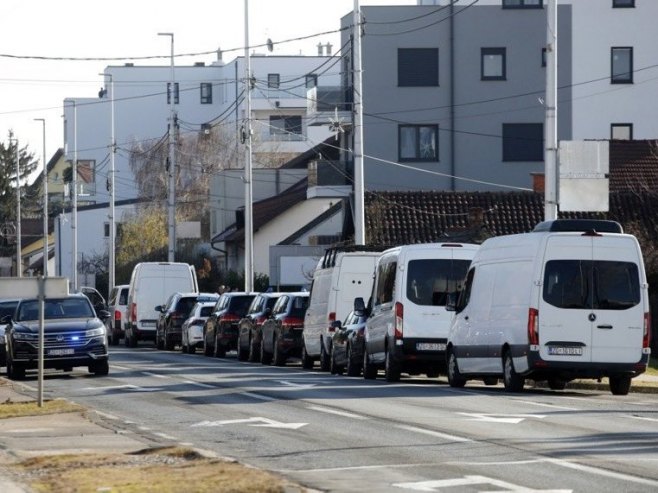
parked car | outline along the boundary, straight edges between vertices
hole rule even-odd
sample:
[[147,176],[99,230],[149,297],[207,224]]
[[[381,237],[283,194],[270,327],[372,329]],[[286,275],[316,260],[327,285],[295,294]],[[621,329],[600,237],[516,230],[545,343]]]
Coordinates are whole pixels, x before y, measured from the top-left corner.
[[113,288],[110,294],[108,305],[108,310],[111,317],[107,319],[106,324],[108,331],[108,337],[111,345],[118,345],[120,341],[125,335],[125,325],[127,322],[127,309],[129,285],[118,285]]
[[333,336],[331,355],[330,370],[332,374],[342,374],[345,370],[348,376],[359,376],[361,372],[363,361],[363,355],[365,340],[365,328],[367,317],[365,310],[353,310],[347,316],[344,321],[338,321],[334,322],[336,330]]
[[308,307],[309,297],[309,292],[293,292],[282,294],[276,302],[270,315],[261,327],[261,334],[260,357],[261,363],[266,364],[272,363],[277,366],[283,366],[289,357],[301,357],[303,321],[305,313]]
[[216,304],[215,302],[209,301],[204,302],[197,302],[190,311],[189,316],[183,323],[181,327],[181,352],[191,354],[196,352],[197,347],[203,347],[203,330],[205,322],[211,314]]
[[[105,322],[97,317],[89,299],[81,294],[73,294],[65,297],[51,298],[44,300],[44,368],[51,368],[69,371],[78,366],[87,366],[90,373],[97,375],[107,375],[109,371],[109,360]],[[8,324],[6,330],[7,354],[7,376],[12,379],[23,379],[27,369],[36,369],[38,364],[39,325],[39,300],[30,298],[21,300],[18,304],[14,316],[5,316],[1,321]],[[109,312],[103,310],[98,314],[104,319],[109,318]]]
[[216,302],[219,298],[219,294],[211,293],[176,292],[169,297],[165,304],[156,306],[155,310],[160,313],[157,323],[156,334],[156,345],[158,349],[162,349],[173,350],[176,345],[181,343],[181,330],[183,322],[187,319],[192,308],[197,302],[211,301]]
[[107,303],[105,299],[101,293],[97,289],[88,286],[80,287],[80,292],[89,298],[96,313],[98,313],[102,310],[107,310]]
[[5,331],[8,324],[1,321],[8,316],[13,316],[20,299],[16,298],[17,299],[1,299],[0,302],[0,366],[2,367],[6,366],[6,354]]
[[246,315],[252,301],[256,297],[257,293],[236,292],[227,292],[222,294],[205,324],[203,330],[203,346],[205,356],[211,356],[224,357],[227,351],[233,350],[237,350],[238,332],[239,321]]
[[255,296],[246,314],[239,322],[238,337],[238,359],[254,362],[260,361],[261,326],[269,316],[275,304],[281,293],[262,293]]

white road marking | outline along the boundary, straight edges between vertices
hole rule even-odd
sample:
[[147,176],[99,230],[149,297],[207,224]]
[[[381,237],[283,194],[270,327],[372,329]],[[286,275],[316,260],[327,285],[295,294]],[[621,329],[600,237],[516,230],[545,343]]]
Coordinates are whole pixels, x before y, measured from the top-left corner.
[[165,375],[149,372],[143,371],[142,373],[146,375],[151,376],[156,378],[165,379],[170,379],[171,377],[167,375]]
[[325,407],[313,405],[311,405],[306,408],[313,410],[330,414],[334,414],[336,415],[354,419],[362,420],[369,419],[361,415]]
[[273,428],[298,429],[309,424],[307,423],[284,423],[263,417],[252,417],[252,418],[228,420],[208,421],[204,421],[189,426],[192,427],[209,427],[222,426],[234,424],[247,424],[248,426]]
[[536,406],[552,408],[565,410],[576,411],[580,411],[580,409],[576,408],[561,406],[556,405],[537,402],[523,400],[517,399],[513,399],[514,401],[531,405],[536,405]]
[[155,435],[169,440],[177,440],[176,438],[170,435],[164,434],[166,433],[156,432]]
[[264,401],[268,401],[268,402],[277,400],[278,399],[274,398],[254,393],[250,392],[241,392],[240,395],[242,395],[256,399]]
[[111,364],[110,367],[115,369],[126,370],[124,371],[129,371],[133,370],[133,368],[127,367],[122,366],[118,365]]
[[622,415],[622,417],[630,419],[642,420],[647,421],[654,422],[658,422],[658,419],[656,418],[643,417],[639,416],[627,415]]
[[117,420],[121,419],[117,416],[107,413],[101,411],[95,410],[96,414],[98,414],[98,415],[106,418],[112,420]]
[[417,433],[423,434],[456,442],[470,442],[473,440],[466,438],[457,436],[426,429],[413,426],[405,425],[396,425],[397,428]]
[[128,389],[132,390],[140,388],[140,387],[130,384],[123,384],[125,385],[105,386],[87,387],[80,389],[83,391],[95,391],[102,390],[100,391],[115,390]]
[[491,414],[469,413],[457,413],[470,417],[470,420],[505,424],[517,424],[528,418],[544,419],[546,415],[524,414]]
[[194,381],[186,380],[185,379],[184,383],[195,386],[201,387],[203,388],[214,389],[217,388],[213,385],[203,383]]
[[6,433],[39,433],[50,432],[54,430],[54,428],[31,428],[27,429],[17,429],[5,430]]
[[391,486],[418,491],[435,491],[441,488],[449,488],[459,486],[484,484],[482,485],[491,485],[501,489],[498,493],[507,492],[525,493],[536,492],[569,493],[573,490],[537,490],[490,478],[483,476],[467,476],[460,478],[416,482],[396,483]]
[[442,463],[418,463],[414,464],[385,464],[361,466],[351,466],[328,468],[302,469],[279,469],[274,471],[283,474],[290,473],[308,473],[312,474],[328,472],[336,472],[345,471],[362,470],[385,469],[399,469],[421,467],[439,466]]
[[544,461],[563,467],[573,469],[597,475],[608,477],[619,480],[632,482],[645,485],[653,486],[654,488],[658,488],[658,481],[639,477],[607,470],[570,462],[559,459],[552,459],[548,458]]

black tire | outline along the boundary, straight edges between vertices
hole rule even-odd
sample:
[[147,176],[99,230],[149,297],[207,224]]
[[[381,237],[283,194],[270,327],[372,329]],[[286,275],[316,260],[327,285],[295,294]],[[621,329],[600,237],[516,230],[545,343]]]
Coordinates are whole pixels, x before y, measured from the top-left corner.
[[503,382],[506,391],[518,393],[524,390],[525,379],[515,372],[513,360],[509,351],[506,351],[503,358]]
[[189,345],[188,343],[187,349],[187,353],[190,354],[195,354],[196,352],[196,346],[194,345]]
[[246,361],[248,358],[249,354],[248,350],[243,349],[240,345],[239,340],[238,342],[237,357],[238,361]]
[[218,335],[216,335],[214,347],[214,356],[218,358],[224,358],[226,355],[226,348],[222,345],[220,343],[218,339]]
[[210,346],[207,344],[207,340],[204,339],[204,346],[203,351],[204,349],[204,355],[209,357],[213,355],[214,351],[214,347]]
[[248,361],[251,362],[259,362],[260,360],[260,347],[258,346],[250,339],[249,344],[249,348]]
[[124,339],[124,343],[126,347],[130,347],[130,337],[128,332],[126,332]]
[[110,340],[110,342],[112,346],[116,346],[119,345],[120,340],[120,336],[117,334],[112,333]]
[[272,362],[274,366],[285,366],[286,361],[287,359],[285,354],[280,348],[278,343],[278,339],[275,334],[273,342],[273,357]]
[[272,358],[272,353],[266,351],[265,348],[265,343],[263,339],[261,337],[260,350],[260,360],[261,364],[266,365],[267,365],[271,364]]
[[385,364],[385,378],[387,382],[396,382],[400,380],[400,376],[401,370],[398,362],[395,361],[391,351],[386,347]]
[[359,376],[361,371],[361,365],[359,362],[355,361],[354,357],[352,353],[352,346],[353,345],[349,344],[346,349],[346,372],[347,376]]
[[322,339],[320,345],[321,346],[320,357],[320,370],[323,371],[330,371],[331,364],[330,355],[325,349],[324,341]]
[[568,382],[565,380],[557,378],[549,378],[547,382],[550,389],[553,390],[564,390],[566,387]]
[[462,388],[466,385],[467,379],[463,377],[459,370],[458,363],[455,355],[453,351],[450,351],[448,355],[447,369],[447,373],[448,381],[449,385],[454,388]]
[[160,338],[159,334],[156,333],[156,348],[159,350],[164,350],[164,340],[161,338]]
[[136,335],[132,334],[130,337],[129,342],[129,347],[135,348],[138,344],[138,341]]
[[499,380],[497,377],[484,377],[483,379],[483,383],[487,386],[494,386],[498,384]]
[[344,371],[344,367],[341,365],[336,364],[334,347],[333,343],[332,346],[330,358],[330,373],[333,374],[338,375],[342,375]]
[[377,369],[370,361],[367,352],[366,348],[364,348],[363,359],[363,378],[370,380],[376,379],[377,375]]
[[627,375],[615,375],[609,377],[609,386],[610,390],[613,395],[626,395],[629,393],[631,385],[631,376]]
[[308,354],[306,350],[305,344],[303,342],[301,361],[302,359],[302,368],[307,369],[313,369],[314,364],[314,360]]
[[25,379],[25,368],[18,364],[14,363],[12,359],[8,357],[6,363],[7,375],[9,379],[14,380],[21,380]]
[[181,334],[181,343],[180,347],[181,353],[186,354],[189,352],[188,347],[185,343],[183,334]]
[[431,369],[426,372],[426,376],[429,378],[438,378],[440,374],[440,371],[436,369]]
[[103,360],[99,360],[89,365],[88,369],[90,373],[92,373],[96,376],[105,376],[109,374],[109,363],[107,359]]
[[174,350],[175,346],[174,342],[170,340],[168,336],[168,332],[169,331],[165,330],[164,337],[164,344],[166,351],[170,351]]

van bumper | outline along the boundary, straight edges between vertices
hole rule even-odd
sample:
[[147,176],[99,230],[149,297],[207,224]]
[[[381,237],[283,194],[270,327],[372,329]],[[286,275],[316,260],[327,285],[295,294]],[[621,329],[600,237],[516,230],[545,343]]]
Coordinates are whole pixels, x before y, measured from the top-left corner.
[[523,376],[537,380],[543,380],[549,377],[567,380],[571,380],[579,378],[587,378],[596,379],[615,375],[626,374],[635,377],[645,372],[649,361],[649,354],[642,354],[640,360],[634,363],[579,362],[569,361],[547,361],[542,359],[537,351],[528,351],[527,355],[528,365],[528,370],[522,373]]
[[424,373],[429,370],[438,370],[445,369],[446,363],[446,338],[405,338],[401,340],[392,341],[393,353],[393,359],[402,366],[403,370],[412,373]]

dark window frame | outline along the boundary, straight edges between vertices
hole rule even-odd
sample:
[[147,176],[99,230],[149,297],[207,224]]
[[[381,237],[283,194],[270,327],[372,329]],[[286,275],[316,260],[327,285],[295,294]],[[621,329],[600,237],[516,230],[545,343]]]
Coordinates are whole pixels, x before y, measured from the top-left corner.
[[[544,138],[543,123],[503,123],[502,130],[502,162],[544,162]],[[532,139],[518,134],[514,135],[508,135],[512,129],[521,129],[523,126],[525,131],[520,133],[531,133],[532,129],[537,135],[541,135],[541,139]],[[539,142],[539,148],[530,147],[531,142]],[[527,142],[527,146],[519,147],[523,142]]]
[[547,48],[543,47],[541,51],[541,67],[546,67],[547,65]]
[[[506,47],[482,47],[481,50],[481,81],[497,81],[506,80]],[[485,57],[493,55],[501,57],[501,69],[502,75],[485,75]]]
[[[398,162],[439,162],[439,124],[400,124],[398,127]],[[421,128],[427,128],[431,129],[434,136],[434,142],[435,146],[434,151],[434,156],[430,157],[426,157],[422,156],[420,134]],[[411,128],[415,130],[415,148],[414,157],[402,157],[402,131],[406,128]]]
[[267,87],[270,89],[279,89],[280,87],[280,74],[278,73],[268,73],[267,80]]
[[613,140],[627,140],[625,139],[615,139],[614,136],[614,132],[615,128],[628,128],[629,132],[629,136],[628,140],[633,140],[633,124],[631,123],[612,123],[610,129],[610,139]]
[[[397,48],[397,83],[398,87],[439,87],[439,47],[424,47],[420,48]],[[413,71],[409,70],[411,67]]]
[[521,3],[517,4],[508,3],[512,0],[502,0],[502,8],[505,9],[543,9],[543,0],[539,0],[539,4],[529,4],[525,3],[530,0],[517,0]]
[[305,87],[308,89],[317,87],[318,83],[318,76],[317,74],[309,73],[311,74],[306,74],[305,79]]
[[635,0],[612,0],[612,8],[635,8]]
[[[303,135],[303,119],[301,115],[270,115],[269,120],[269,131],[270,135]],[[283,122],[283,127],[278,126],[273,124],[274,121],[279,121]]]
[[200,82],[200,104],[212,104],[213,97],[212,90],[212,83],[206,82]]
[[[611,84],[633,84],[633,65],[634,51],[632,46],[617,46],[615,47],[611,47],[610,52],[610,66],[611,70],[610,75]],[[614,55],[616,50],[629,50],[629,66],[627,71],[615,73]],[[627,77],[621,77],[625,75]]]

